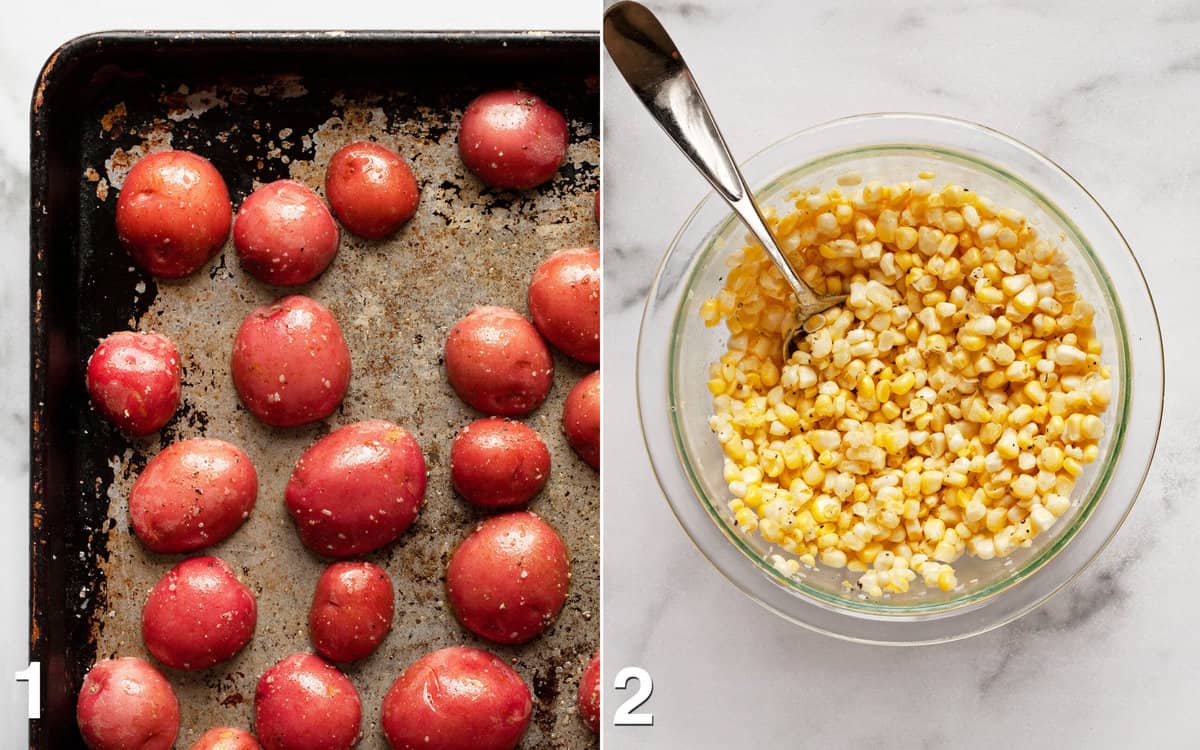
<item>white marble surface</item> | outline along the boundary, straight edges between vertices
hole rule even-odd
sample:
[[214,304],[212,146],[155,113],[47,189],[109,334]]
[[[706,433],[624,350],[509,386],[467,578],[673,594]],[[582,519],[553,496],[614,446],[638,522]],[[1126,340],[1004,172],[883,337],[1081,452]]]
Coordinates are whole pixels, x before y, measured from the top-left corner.
[[0,595],[4,606],[0,607],[0,749],[27,747],[26,686],[12,681],[12,673],[25,667],[28,659],[28,271],[28,117],[30,97],[41,64],[59,44],[79,34],[108,29],[596,29],[599,24],[599,4],[591,0],[522,0],[500,4],[484,0],[457,0],[453,2],[354,0],[331,3],[302,3],[273,0],[249,3],[226,0],[208,0],[196,3],[131,0],[115,3],[51,1],[21,4],[19,11],[11,9],[0,26],[0,252],[6,271],[0,275],[0,567]]
[[[777,618],[741,595],[701,558],[667,509],[644,454],[635,413],[633,348],[644,297],[660,255],[707,187],[666,141],[607,62],[605,72],[605,288],[604,659],[609,680],[619,665],[640,664],[654,676],[654,726],[610,730],[607,747],[772,748],[1058,748],[1197,747],[1195,698],[1200,687],[1200,598],[1191,590],[1200,522],[1198,440],[1200,344],[1194,312],[1200,277],[1200,253],[1189,229],[1200,217],[1200,2],[837,2],[666,0],[653,3],[697,75],[735,153],[745,155],[804,126],[860,112],[895,110],[941,113],[986,123],[1040,149],[1078,178],[1111,214],[1142,262],[1158,306],[1166,342],[1167,404],[1158,455],[1140,500],[1116,540],[1082,577],[1041,610],[999,631],[950,645],[906,649],[860,646],[811,633]],[[609,690],[609,710],[625,695]]]

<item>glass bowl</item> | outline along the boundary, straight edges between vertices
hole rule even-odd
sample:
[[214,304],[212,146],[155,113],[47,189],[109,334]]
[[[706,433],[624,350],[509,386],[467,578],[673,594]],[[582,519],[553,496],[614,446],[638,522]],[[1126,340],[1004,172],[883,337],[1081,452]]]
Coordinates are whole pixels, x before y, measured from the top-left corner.
[[993,629],[1035,608],[1079,574],[1104,548],[1131,509],[1150,465],[1158,435],[1163,399],[1163,353],[1156,312],[1141,270],[1118,229],[1094,199],[1061,168],[1023,144],[982,126],[954,119],[914,114],[874,114],[842,119],[794,134],[761,151],[742,166],[763,207],[775,206],[781,216],[789,210],[788,191],[809,186],[834,187],[838,176],[851,172],[887,183],[914,179],[921,170],[936,173],[935,185],[954,182],[1024,213],[1042,235],[1057,238],[1075,275],[1079,293],[1096,308],[1095,327],[1104,348],[1101,357],[1113,372],[1113,400],[1103,416],[1106,427],[1098,459],[1085,467],[1072,492],[1070,509],[1051,528],[1007,557],[984,561],[965,554],[955,564],[959,587],[946,593],[915,580],[909,592],[872,599],[844,583],[858,574],[817,564],[789,577],[772,564],[773,556],[793,557],[757,534],[739,532],[726,505],[730,495],[723,477],[724,454],[708,426],[713,400],[706,386],[709,364],[724,352],[728,334],[724,324],[708,329],[698,315],[701,302],[721,289],[727,255],[744,244],[746,231],[715,193],[706,197],[684,223],[663,260],[649,294],[639,336],[637,356],[638,403],[645,441],[656,475],[676,517],[700,550],[722,574],[758,603],[799,625],[851,640],[887,644],[918,644],[953,640]]

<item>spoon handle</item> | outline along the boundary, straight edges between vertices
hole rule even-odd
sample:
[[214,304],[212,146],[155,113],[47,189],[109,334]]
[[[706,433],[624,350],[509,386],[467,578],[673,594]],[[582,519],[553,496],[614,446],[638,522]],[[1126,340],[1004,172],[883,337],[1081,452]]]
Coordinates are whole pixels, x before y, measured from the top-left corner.
[[821,306],[819,299],[798,276],[779,248],[756,204],[749,188],[735,163],[698,86],[676,45],[653,13],[640,3],[624,0],[613,5],[606,11],[604,21],[604,43],[618,70],[667,135],[734,210],[770,256],[795,292],[802,307]]

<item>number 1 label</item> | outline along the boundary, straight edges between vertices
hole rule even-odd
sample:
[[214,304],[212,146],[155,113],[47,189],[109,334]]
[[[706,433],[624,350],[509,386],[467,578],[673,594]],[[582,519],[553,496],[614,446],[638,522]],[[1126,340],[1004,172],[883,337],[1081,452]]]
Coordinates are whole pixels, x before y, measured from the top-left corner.
[[35,661],[30,663],[26,669],[15,673],[14,677],[17,682],[28,682],[28,719],[40,719],[40,662]]

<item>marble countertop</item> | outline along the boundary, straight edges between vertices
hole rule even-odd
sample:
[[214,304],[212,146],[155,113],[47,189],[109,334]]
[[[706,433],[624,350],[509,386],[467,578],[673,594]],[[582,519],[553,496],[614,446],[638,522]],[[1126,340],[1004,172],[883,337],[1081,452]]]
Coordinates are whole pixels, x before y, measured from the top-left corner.
[[30,97],[41,65],[58,45],[79,34],[108,29],[594,29],[599,26],[598,3],[584,1],[528,0],[500,5],[484,0],[469,0],[447,3],[385,2],[370,0],[305,5],[277,0],[249,3],[221,0],[191,3],[130,0],[120,3],[80,3],[54,0],[24,6],[0,24],[0,253],[9,272],[0,277],[0,411],[0,537],[0,562],[5,607],[0,608],[0,748],[26,747],[26,685],[12,680],[13,673],[26,667],[28,660],[28,343],[29,339],[28,228],[29,203],[28,118]]
[[[985,123],[1041,150],[1081,181],[1109,212],[1137,254],[1155,297],[1165,340],[1167,395],[1159,451],[1141,497],[1120,533],[1094,565],[1043,608],[998,631],[948,645],[903,649],[849,644],[793,626],[742,596],[699,555],[671,514],[649,467],[634,412],[634,348],[644,297],[663,251],[707,187],[648,118],[609,62],[605,62],[605,288],[604,661],[608,680],[621,665],[641,665],[654,677],[654,693],[642,710],[654,712],[655,726],[611,729],[607,747],[804,747],[817,748],[1196,747],[1194,695],[1200,690],[1200,599],[1190,589],[1200,517],[1197,495],[1200,394],[1190,374],[1200,366],[1200,340],[1191,308],[1200,279],[1200,256],[1188,229],[1197,222],[1196,194],[1200,181],[1200,4],[1192,2],[839,2],[668,0],[652,3],[693,68],[735,154],[744,156],[800,128],[847,115],[880,110],[940,113]],[[628,696],[609,690],[608,711]]]

